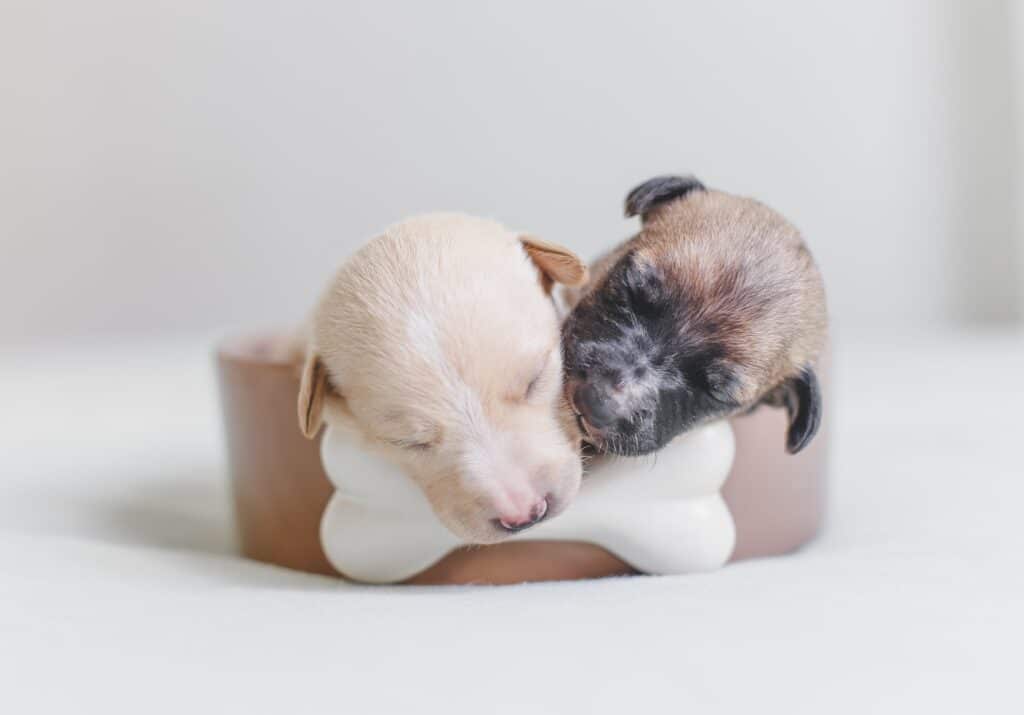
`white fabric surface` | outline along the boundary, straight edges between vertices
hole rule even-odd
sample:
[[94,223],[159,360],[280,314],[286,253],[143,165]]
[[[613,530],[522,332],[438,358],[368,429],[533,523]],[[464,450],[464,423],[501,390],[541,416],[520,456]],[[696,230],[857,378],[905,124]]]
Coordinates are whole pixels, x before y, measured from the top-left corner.
[[1024,501],[1024,337],[1003,335],[952,335],[859,344],[847,339],[837,350],[834,471],[829,526],[818,542],[794,556],[740,563],[713,574],[503,587],[407,588],[361,587],[248,562],[233,555],[215,387],[208,351],[203,341],[3,351],[0,369],[0,711],[207,712],[226,706],[233,712],[696,712],[1022,712],[1020,647],[1024,636],[1024,591],[1021,506]]

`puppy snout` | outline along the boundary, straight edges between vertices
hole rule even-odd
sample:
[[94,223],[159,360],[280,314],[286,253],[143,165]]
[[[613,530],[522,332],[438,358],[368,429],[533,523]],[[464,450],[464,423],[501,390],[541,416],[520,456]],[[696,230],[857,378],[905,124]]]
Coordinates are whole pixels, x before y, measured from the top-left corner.
[[548,512],[548,498],[543,498],[524,511],[501,515],[496,521],[499,526],[506,531],[514,533],[525,529],[538,523],[544,519]]
[[577,388],[574,395],[574,402],[577,408],[588,423],[599,429],[608,426],[618,417],[609,399],[607,393],[588,381]]

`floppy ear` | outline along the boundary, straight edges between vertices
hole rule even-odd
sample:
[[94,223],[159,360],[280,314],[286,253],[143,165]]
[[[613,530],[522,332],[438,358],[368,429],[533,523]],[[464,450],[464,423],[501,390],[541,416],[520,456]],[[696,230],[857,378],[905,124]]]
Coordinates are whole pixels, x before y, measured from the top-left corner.
[[791,454],[796,454],[807,446],[818,431],[822,415],[822,397],[815,371],[809,366],[805,366],[798,375],[787,380],[764,399],[766,403],[785,407],[789,415],[789,426],[786,443],[787,451]]
[[561,246],[546,242],[529,235],[520,235],[519,239],[528,256],[540,271],[542,278],[542,285],[545,291],[550,293],[553,283],[560,283],[569,287],[580,286],[588,280],[588,269],[581,259],[569,250]]
[[302,433],[307,439],[313,439],[319,432],[322,422],[324,403],[329,387],[326,371],[318,355],[311,350],[307,354],[302,373],[297,405],[299,426]]
[[694,191],[703,191],[707,188],[692,175],[680,176],[665,175],[652,178],[634,188],[627,196],[625,203],[625,217],[631,217],[640,214],[642,222],[646,220],[649,211],[660,204],[676,198],[681,198]]

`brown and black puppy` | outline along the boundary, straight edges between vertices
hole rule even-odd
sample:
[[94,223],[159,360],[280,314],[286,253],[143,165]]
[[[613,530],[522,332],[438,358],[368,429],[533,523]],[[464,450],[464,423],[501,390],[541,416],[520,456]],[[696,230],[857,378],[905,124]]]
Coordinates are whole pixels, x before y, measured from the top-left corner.
[[750,409],[762,403],[787,407],[790,421],[786,445],[791,454],[802,450],[814,436],[821,418],[822,402],[814,365],[826,338],[826,303],[821,276],[798,231],[776,212],[757,201],[707,189],[693,177],[664,176],[652,179],[632,190],[625,201],[626,216],[640,215],[642,230],[591,266],[592,280],[569,301],[576,303],[563,328],[565,388],[584,438],[600,451],[636,456],[657,450],[679,434],[699,424]]

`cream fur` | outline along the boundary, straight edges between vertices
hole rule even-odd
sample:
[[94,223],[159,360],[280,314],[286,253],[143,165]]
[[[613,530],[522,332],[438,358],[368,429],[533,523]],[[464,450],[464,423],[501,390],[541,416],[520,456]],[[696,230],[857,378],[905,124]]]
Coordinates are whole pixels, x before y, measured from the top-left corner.
[[421,487],[441,521],[459,537],[478,543],[496,542],[508,535],[495,520],[522,513],[544,498],[549,498],[549,518],[565,507],[578,490],[581,470],[577,448],[564,425],[566,412],[562,396],[558,317],[547,290],[552,281],[575,284],[585,279],[584,265],[567,250],[514,234],[493,221],[456,214],[430,214],[396,224],[364,246],[336,273],[313,314],[299,410],[300,423],[307,435],[314,434],[321,420],[348,428],[364,445],[402,466]]

